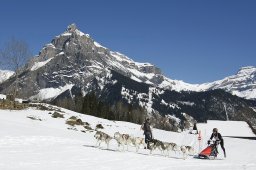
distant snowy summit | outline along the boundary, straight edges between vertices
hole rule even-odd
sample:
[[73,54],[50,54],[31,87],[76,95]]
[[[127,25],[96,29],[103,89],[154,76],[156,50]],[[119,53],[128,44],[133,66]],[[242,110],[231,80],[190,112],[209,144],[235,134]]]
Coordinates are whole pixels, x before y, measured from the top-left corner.
[[[184,82],[181,80],[174,80],[164,76],[159,68],[149,63],[142,63],[136,62],[119,52],[112,51],[94,40],[88,35],[79,30],[75,24],[70,24],[63,33],[57,36],[49,43],[44,46],[37,56],[30,60],[25,69],[30,77],[29,82],[24,75],[23,88],[28,87],[19,94],[27,97],[34,96],[48,89],[66,89],[65,87],[71,87],[74,85],[84,88],[96,75],[105,74],[108,69],[113,70],[140,83],[145,83],[149,85],[164,89],[179,91],[207,91],[213,89],[223,89],[237,96],[249,99],[256,99],[256,84],[255,82],[256,66],[244,67],[236,74],[214,82],[201,84],[191,84]],[[6,91],[11,88],[7,87]],[[15,84],[7,84],[12,86]]]
[[191,84],[183,82],[184,81],[173,80],[166,78],[166,80],[159,86],[161,87],[174,90],[177,91],[205,91],[217,89],[222,89],[232,94],[243,98],[250,99],[256,99],[256,66],[249,66],[247,67],[243,67],[235,74],[231,76],[229,76],[221,80],[218,80],[213,82],[200,84]]
[[221,80],[216,81],[211,83],[208,83],[200,85],[200,87],[207,87],[205,88],[206,89],[202,88],[203,90],[218,89],[223,89],[226,91],[243,98],[250,99],[256,99],[256,67],[254,66],[250,66],[246,67],[242,67],[237,73],[237,74],[227,77]]
[[11,77],[14,73],[13,71],[7,70],[0,70],[0,83],[4,82],[5,81]]

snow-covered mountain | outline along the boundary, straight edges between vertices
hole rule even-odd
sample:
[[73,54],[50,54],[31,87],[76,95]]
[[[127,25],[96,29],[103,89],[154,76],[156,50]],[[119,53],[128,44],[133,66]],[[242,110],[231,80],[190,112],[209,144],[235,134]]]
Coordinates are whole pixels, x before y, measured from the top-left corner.
[[[53,98],[67,89],[70,89],[74,84],[77,85],[82,86],[92,79],[95,75],[99,75],[107,69],[114,70],[138,82],[142,82],[160,88],[178,91],[205,91],[213,89],[222,89],[235,95],[248,99],[256,99],[256,90],[255,86],[256,78],[256,67],[253,66],[241,68],[237,74],[212,83],[196,84],[192,84],[186,83],[180,80],[173,80],[163,75],[160,69],[149,63],[138,63],[121,53],[112,51],[92,39],[89,35],[78,30],[75,24],[70,24],[65,32],[55,37],[50,43],[45,45],[38,55],[29,62],[23,70],[30,72],[31,76],[37,79],[37,83],[23,84],[28,87],[29,91],[21,92],[22,96],[30,97],[38,94],[39,100]],[[47,92],[53,90],[56,92],[49,94]],[[6,80],[6,76],[3,77],[2,81]]]
[[210,83],[203,84],[199,86],[199,90],[201,88],[202,90],[217,89],[223,89],[226,91],[243,98],[250,99],[256,99],[256,67],[254,66],[250,66],[246,67],[243,67],[239,70],[237,74],[227,77],[221,80]]
[[[76,28],[75,24],[73,24],[68,26],[66,31],[53,39],[51,43],[45,45],[43,49],[40,51],[39,55],[33,58],[24,68],[25,76],[21,77],[21,83],[24,88],[20,92],[19,94],[24,97],[30,97],[36,95],[42,96],[39,99],[44,99],[41,94],[45,94],[46,91],[51,91],[51,89],[66,89],[71,87],[74,85],[82,87],[97,75],[101,74],[104,70],[109,69],[114,70],[130,78],[139,82],[143,82],[154,85],[158,85],[162,83],[165,78],[161,73],[160,69],[148,63],[139,63],[118,52],[114,52],[102,46],[91,38],[88,34],[84,34]],[[3,92],[8,92],[14,84],[9,84],[7,86]],[[51,94],[50,98],[56,97]],[[28,90],[23,91],[24,89]]]
[[170,125],[180,128],[185,124],[189,127],[195,120],[204,121],[210,118],[225,120],[248,120],[254,126],[256,126],[255,109],[253,105],[242,99],[231,96],[223,91],[207,91],[220,88],[238,95],[245,93],[243,97],[254,98],[254,94],[248,97],[248,92],[255,89],[255,67],[249,67],[241,69],[238,74],[212,83],[200,84],[189,84],[182,81],[169,79],[161,73],[160,69],[149,63],[139,63],[118,52],[115,52],[101,45],[86,34],[77,29],[76,24],[70,24],[66,31],[55,37],[50,43],[45,45],[39,53],[39,55],[31,59],[21,71],[19,77],[19,82],[16,83],[14,77],[12,77],[0,84],[0,92],[6,94],[10,93],[17,84],[18,90],[17,94],[22,98],[29,98],[33,100],[61,103],[68,103],[62,99],[73,100],[78,96],[83,96],[92,91],[96,93],[98,97],[110,105],[114,105],[119,101],[144,108],[148,114],[155,114],[168,117],[176,122]]
[[0,70],[0,84],[10,78],[14,73],[13,71],[7,70]]
[[185,83],[182,81],[175,80],[171,80],[165,77],[165,81],[160,84],[160,87],[171,89],[177,91],[206,91],[216,89],[222,89],[234,95],[247,99],[256,99],[256,66],[246,66],[248,67],[243,67],[235,74],[227,77],[221,80],[216,81],[208,83],[198,84],[191,84]]
[[[196,121],[203,122],[209,119],[228,120],[242,120],[250,122],[255,129],[256,126],[255,102],[246,100],[233,95],[221,89],[197,92],[187,91],[182,91],[180,92],[168,90],[152,86],[132,80],[121,74],[114,71],[109,71],[106,76],[97,76],[92,81],[87,84],[88,91],[96,92],[101,100],[113,105],[119,101],[122,101],[130,104],[134,106],[139,106],[147,110],[148,113],[156,113],[165,116],[175,121],[170,125],[175,125],[175,127],[170,127],[173,131],[176,127],[181,128],[187,128],[190,126],[188,123],[192,124]],[[71,98],[70,93],[66,93],[64,97]],[[71,94],[75,94],[75,90],[71,90]]]

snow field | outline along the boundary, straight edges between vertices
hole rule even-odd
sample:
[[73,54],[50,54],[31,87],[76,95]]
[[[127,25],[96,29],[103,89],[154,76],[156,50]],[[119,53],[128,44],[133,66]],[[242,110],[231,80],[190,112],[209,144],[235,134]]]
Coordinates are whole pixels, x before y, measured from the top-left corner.
[[[0,110],[0,169],[6,170],[21,169],[30,170],[34,169],[43,170],[54,170],[59,169],[64,170],[77,169],[75,170],[86,169],[109,169],[113,170],[128,169],[162,169],[160,170],[169,169],[186,170],[190,168],[199,170],[204,169],[230,169],[234,170],[243,169],[256,169],[256,155],[252,148],[255,148],[255,140],[249,140],[230,138],[224,138],[227,154],[227,158],[223,159],[222,151],[219,147],[220,154],[217,160],[206,160],[194,159],[191,155],[185,160],[182,159],[182,155],[171,153],[169,157],[162,156],[160,151],[154,151],[152,155],[149,155],[149,151],[142,148],[136,154],[135,147],[129,146],[129,151],[121,152],[117,151],[117,144],[115,140],[110,141],[110,150],[106,150],[106,145],[102,144],[101,148],[95,147],[96,141],[93,136],[96,132],[81,132],[84,128],[80,126],[75,126],[76,130],[67,130],[70,126],[65,124],[65,120],[74,115],[89,123],[92,128],[101,123],[104,127],[103,131],[112,136],[115,132],[126,133],[136,136],[144,137],[139,129],[140,125],[124,122],[115,122],[86,115],[82,115],[65,109],[61,109],[65,114],[65,118],[52,118],[48,111],[42,111],[31,108],[26,110],[18,111]],[[197,145],[197,139],[194,135],[170,132],[154,129],[153,133],[155,138],[163,141],[174,141],[179,144],[192,144]],[[217,127],[221,130],[223,135],[229,136],[233,132],[229,130],[222,124],[227,124],[227,122],[217,121],[210,121],[206,124],[198,124],[198,128],[205,128],[208,135],[207,128],[211,130],[211,126]],[[234,127],[233,130],[239,131],[244,122],[229,122]],[[33,115],[43,120],[32,120],[26,117]],[[244,127],[244,133],[251,130]]]

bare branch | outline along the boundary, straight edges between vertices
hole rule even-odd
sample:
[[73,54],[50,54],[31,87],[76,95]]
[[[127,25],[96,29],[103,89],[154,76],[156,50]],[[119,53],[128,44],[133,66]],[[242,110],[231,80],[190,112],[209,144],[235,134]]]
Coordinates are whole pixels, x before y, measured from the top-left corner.
[[5,69],[7,69],[15,71],[15,87],[14,85],[13,94],[15,98],[17,94],[19,80],[18,76],[23,65],[25,65],[27,61],[31,55],[31,53],[27,44],[27,43],[21,40],[17,40],[14,38],[11,39],[11,40],[7,42],[2,50],[0,50],[0,58],[2,62],[4,65]]
[[27,44],[27,43],[21,40],[18,40],[14,38],[12,38],[5,44],[4,48],[0,51],[0,55],[2,63],[3,63],[5,68],[8,69],[15,71],[17,74],[17,72],[27,61],[31,55],[31,53]]

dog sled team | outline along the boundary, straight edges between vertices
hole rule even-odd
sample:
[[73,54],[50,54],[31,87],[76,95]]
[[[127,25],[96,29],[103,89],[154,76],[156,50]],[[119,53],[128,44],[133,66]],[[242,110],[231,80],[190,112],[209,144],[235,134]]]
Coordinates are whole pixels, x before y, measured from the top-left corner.
[[122,134],[118,132],[114,133],[114,137],[113,137],[103,132],[99,131],[98,130],[94,136],[95,137],[97,141],[96,146],[100,147],[101,143],[103,143],[103,142],[107,144],[107,148],[109,149],[109,144],[112,139],[116,140],[118,144],[118,149],[119,151],[121,146],[122,150],[123,151],[124,151],[126,146],[126,150],[128,150],[128,146],[135,146],[136,150],[137,153],[139,149],[141,145],[142,145],[144,149],[149,149],[151,155],[154,150],[160,150],[162,155],[167,156],[169,156],[170,151],[177,153],[182,153],[183,157],[183,159],[186,159],[188,155],[194,155],[195,151],[193,147],[191,146],[183,146],[185,145],[180,146],[175,143],[170,143],[161,141],[153,138],[152,132],[152,128],[150,126],[150,122],[148,117],[142,125],[140,129],[144,131],[145,138],[138,137],[134,137],[130,135],[126,134]]

